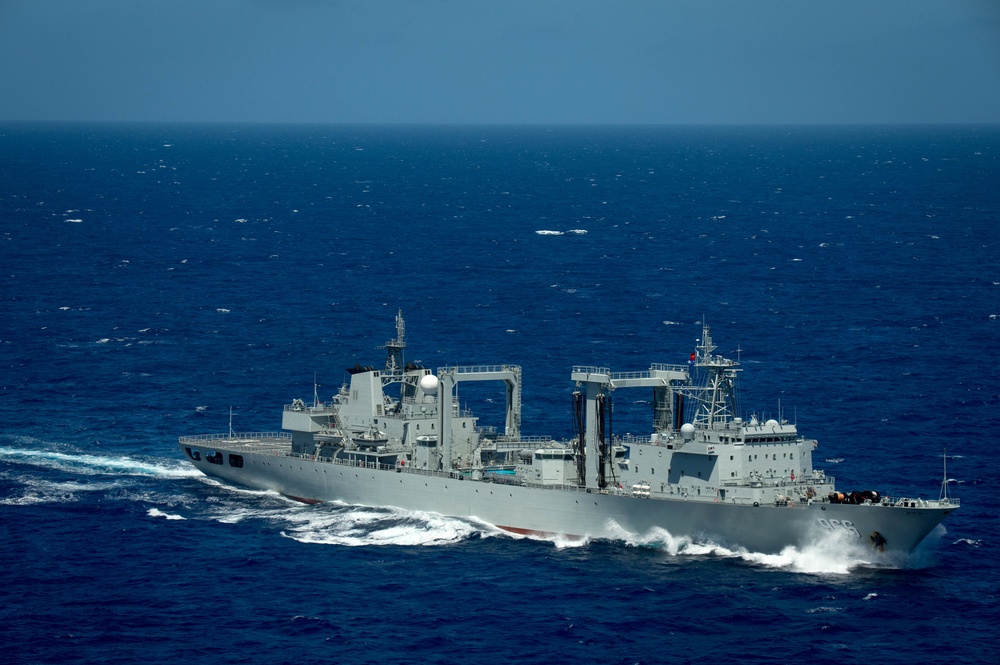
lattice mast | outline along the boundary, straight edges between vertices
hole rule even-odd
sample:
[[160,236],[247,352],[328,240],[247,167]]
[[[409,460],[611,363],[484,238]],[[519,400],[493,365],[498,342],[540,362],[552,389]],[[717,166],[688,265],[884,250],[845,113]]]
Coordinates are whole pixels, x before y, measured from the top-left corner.
[[696,367],[707,372],[704,394],[700,396],[700,404],[695,416],[694,425],[710,429],[717,423],[726,423],[735,416],[736,408],[735,401],[736,397],[735,382],[738,371],[738,362],[713,353],[717,347],[713,344],[710,332],[710,327],[704,323],[702,338],[697,347]]

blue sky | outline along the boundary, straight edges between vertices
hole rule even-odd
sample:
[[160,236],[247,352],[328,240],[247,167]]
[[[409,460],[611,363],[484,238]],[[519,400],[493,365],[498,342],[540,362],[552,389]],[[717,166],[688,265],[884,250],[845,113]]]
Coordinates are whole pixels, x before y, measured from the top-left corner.
[[1000,3],[996,0],[694,0],[0,0],[0,120],[388,123],[673,124],[906,123],[1000,123]]

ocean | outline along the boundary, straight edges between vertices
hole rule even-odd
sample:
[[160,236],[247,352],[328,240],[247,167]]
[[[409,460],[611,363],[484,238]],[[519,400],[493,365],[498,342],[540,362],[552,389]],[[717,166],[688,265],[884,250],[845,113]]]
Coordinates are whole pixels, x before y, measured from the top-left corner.
[[[991,127],[459,127],[0,124],[0,644],[7,663],[418,663],[919,662],[995,662],[1000,572],[996,443],[1000,397],[1000,129]],[[813,459],[844,487],[936,498],[943,483],[962,503],[911,557],[891,560],[817,548],[762,554],[668,533],[572,543],[511,536],[480,522],[391,508],[303,504],[209,480],[184,462],[175,442],[183,434],[278,429],[283,403],[335,393],[354,364],[380,364],[399,309],[407,322],[407,358],[426,365],[515,363],[524,367],[523,433],[572,436],[570,370],[575,363],[639,371],[653,362],[684,363],[707,321],[722,353],[741,357],[741,407],[748,414],[781,414],[821,444]],[[615,403],[615,431],[648,434],[650,402],[640,396]],[[488,424],[498,424],[503,398],[463,388],[462,399]]]

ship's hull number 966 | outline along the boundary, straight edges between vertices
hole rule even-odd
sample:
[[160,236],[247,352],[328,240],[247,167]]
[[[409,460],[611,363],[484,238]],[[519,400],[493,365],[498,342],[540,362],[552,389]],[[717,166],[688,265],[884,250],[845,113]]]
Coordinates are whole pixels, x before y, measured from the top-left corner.
[[819,518],[818,521],[821,527],[827,530],[836,532],[845,531],[859,538],[861,537],[861,534],[851,521],[831,519]]

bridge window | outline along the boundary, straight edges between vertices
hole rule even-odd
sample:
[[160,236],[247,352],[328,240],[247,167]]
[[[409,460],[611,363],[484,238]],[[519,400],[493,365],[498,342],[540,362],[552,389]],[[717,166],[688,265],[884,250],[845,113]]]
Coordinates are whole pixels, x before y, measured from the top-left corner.
[[230,454],[228,457],[229,465],[236,468],[244,468],[244,460],[242,456],[234,454]]
[[189,446],[185,449],[187,454],[192,460],[199,461],[200,459],[200,452],[196,450],[193,451]]

